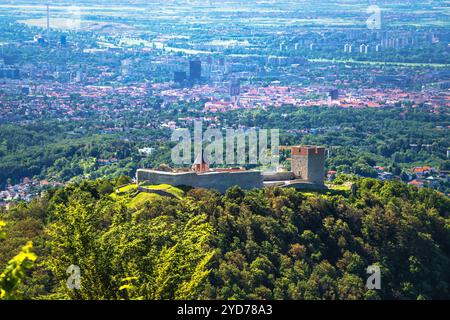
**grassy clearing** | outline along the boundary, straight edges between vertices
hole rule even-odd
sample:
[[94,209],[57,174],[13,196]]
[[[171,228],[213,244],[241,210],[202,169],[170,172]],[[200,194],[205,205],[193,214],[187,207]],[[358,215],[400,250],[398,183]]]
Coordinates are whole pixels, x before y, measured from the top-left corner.
[[150,190],[161,190],[169,193],[173,195],[178,198],[182,198],[185,195],[183,190],[168,184],[154,185],[148,185],[142,184],[143,187]]
[[[137,189],[139,185],[133,184],[129,184],[118,189],[110,195],[114,199],[127,199],[127,206],[131,208],[135,208],[140,206],[149,201],[153,201],[157,199],[161,199],[163,197],[157,194],[146,192],[139,192]],[[168,193],[180,199],[185,195],[184,191],[180,189],[173,186],[167,184],[155,185],[151,185],[147,183],[144,183],[140,186],[150,190],[160,190]]]
[[135,208],[140,206],[147,202],[153,201],[159,199],[163,198],[162,197],[156,194],[147,193],[143,192],[141,192],[138,194],[133,198],[132,197],[131,201],[126,205],[131,208]]

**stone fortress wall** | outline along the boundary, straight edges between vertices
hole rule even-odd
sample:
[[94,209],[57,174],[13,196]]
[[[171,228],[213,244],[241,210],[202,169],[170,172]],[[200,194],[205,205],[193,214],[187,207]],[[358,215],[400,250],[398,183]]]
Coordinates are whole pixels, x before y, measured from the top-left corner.
[[291,180],[295,179],[295,176],[293,172],[263,172],[262,174],[264,182],[265,181],[276,181]]
[[231,187],[237,185],[243,189],[262,188],[263,186],[263,177],[260,171],[248,171],[226,172],[203,172],[205,173],[187,172],[178,173],[172,172],[167,172],[145,169],[138,169],[136,175],[137,183],[139,184],[145,181],[155,185],[162,184],[169,184],[175,186],[190,186],[196,188],[204,188],[215,189],[222,193]]

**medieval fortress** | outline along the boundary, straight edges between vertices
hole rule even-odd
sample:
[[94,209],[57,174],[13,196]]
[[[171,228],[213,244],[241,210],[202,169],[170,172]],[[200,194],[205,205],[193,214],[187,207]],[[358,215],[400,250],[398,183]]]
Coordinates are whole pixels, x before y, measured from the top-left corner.
[[291,171],[264,172],[253,170],[247,170],[240,168],[210,168],[208,160],[203,152],[198,155],[190,169],[186,169],[182,168],[169,171],[165,171],[146,169],[137,169],[136,178],[138,184],[145,182],[157,185],[162,184],[169,184],[175,186],[187,186],[197,188],[215,189],[222,193],[231,187],[237,185],[244,189],[261,188],[265,186],[269,186],[292,187],[300,189],[320,189],[325,188],[324,184],[325,170],[325,160],[326,148],[317,146],[294,146],[290,147],[283,147],[291,152]]

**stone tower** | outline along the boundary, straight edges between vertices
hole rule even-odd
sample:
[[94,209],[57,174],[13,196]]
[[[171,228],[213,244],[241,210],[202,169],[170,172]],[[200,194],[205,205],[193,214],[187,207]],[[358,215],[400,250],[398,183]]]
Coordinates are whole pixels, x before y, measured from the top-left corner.
[[320,185],[324,185],[325,169],[325,148],[316,146],[296,146],[291,148],[292,152],[291,157],[292,155],[291,169],[297,179],[301,179],[313,183]]

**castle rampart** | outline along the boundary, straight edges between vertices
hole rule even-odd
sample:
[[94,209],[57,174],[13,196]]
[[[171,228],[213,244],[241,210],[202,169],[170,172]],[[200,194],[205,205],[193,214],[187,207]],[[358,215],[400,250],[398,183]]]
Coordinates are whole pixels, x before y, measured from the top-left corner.
[[180,173],[174,172],[166,172],[144,169],[138,169],[136,175],[138,184],[145,181],[155,185],[162,184],[169,184],[175,186],[190,186],[196,188],[204,188],[215,189],[222,193],[231,187],[237,185],[243,189],[262,188],[263,186],[263,178],[260,171],[247,171],[225,172],[213,172],[215,171],[201,173],[191,172],[184,172]]

